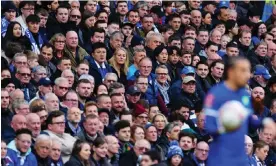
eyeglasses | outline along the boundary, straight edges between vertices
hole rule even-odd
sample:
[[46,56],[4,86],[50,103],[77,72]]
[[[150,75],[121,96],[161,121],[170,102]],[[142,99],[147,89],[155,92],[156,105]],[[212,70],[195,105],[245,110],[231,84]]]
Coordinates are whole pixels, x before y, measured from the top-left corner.
[[17,63],[15,64],[22,65],[26,65],[28,63],[26,62],[19,61],[14,63]]
[[81,17],[82,16],[76,15],[72,15],[69,17],[80,19]]
[[64,125],[65,124],[64,120],[63,122],[54,122],[51,124]]
[[25,77],[26,76],[30,77],[32,75],[29,73],[19,73],[20,75]]
[[68,90],[68,87],[57,86],[61,89]]

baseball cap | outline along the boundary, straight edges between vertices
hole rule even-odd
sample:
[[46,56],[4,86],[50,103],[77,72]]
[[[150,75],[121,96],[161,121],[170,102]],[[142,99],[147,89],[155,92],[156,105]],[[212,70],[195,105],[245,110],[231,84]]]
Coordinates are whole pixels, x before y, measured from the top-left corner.
[[229,42],[226,46],[226,48],[233,47],[234,48],[238,48],[238,46],[236,42]]
[[123,24],[122,22],[121,28],[125,26],[131,26],[129,27],[134,28],[134,25],[130,22],[124,22]]
[[160,18],[166,15],[164,13],[162,10],[162,7],[157,5],[155,6],[153,6],[150,11],[152,11],[150,12],[155,14]]
[[254,68],[254,75],[261,75],[267,80],[271,78],[271,75],[270,75],[268,70],[262,65],[256,65]]
[[144,39],[142,37],[135,35],[134,35],[131,40],[131,47],[134,47],[138,45],[144,45]]
[[192,76],[186,76],[185,78],[184,76],[183,83],[185,84],[191,82],[191,81],[196,82],[195,78]]
[[140,88],[134,85],[130,87],[129,87],[127,91],[127,94],[132,95],[139,93],[141,93],[140,89],[138,89]]
[[189,66],[185,66],[181,71],[181,74],[185,74],[186,75],[190,73],[196,74],[195,73],[195,69],[193,67]]
[[229,1],[221,1],[219,4],[219,8],[229,8]]
[[43,78],[41,78],[38,83],[39,86],[47,86],[52,85],[52,84],[51,80],[47,77]]

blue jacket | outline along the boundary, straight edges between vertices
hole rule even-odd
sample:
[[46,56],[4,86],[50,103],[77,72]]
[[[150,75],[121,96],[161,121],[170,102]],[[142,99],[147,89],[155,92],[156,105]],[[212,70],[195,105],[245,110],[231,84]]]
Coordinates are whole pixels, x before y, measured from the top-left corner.
[[[89,63],[89,74],[93,76],[95,81],[95,87],[97,87],[100,83],[101,85],[103,78],[104,80],[104,76],[102,76],[100,71],[97,66],[93,57],[91,56],[85,56],[84,59],[86,59]],[[107,73],[112,72],[112,69],[108,63],[104,62],[106,69]]]
[[[27,153],[23,156],[21,156],[19,151],[17,149],[15,145],[15,142],[13,141],[9,144],[8,145],[8,149],[7,156],[9,156],[14,163],[15,166],[35,166],[37,165],[37,161],[35,155],[31,152],[31,148],[28,149]],[[21,164],[21,162],[24,162],[24,164]]]
[[[148,88],[145,94],[146,101],[147,99],[150,105],[153,104],[157,105],[158,103],[157,98],[159,94],[158,88],[155,81],[155,74],[151,73],[148,77],[148,81],[149,83]],[[136,79],[139,75],[140,73],[138,69],[132,77],[131,76],[129,80],[133,81],[136,80]]]
[[[213,141],[210,146],[210,150],[208,159],[207,164],[213,166],[211,165],[236,166],[242,166],[247,165],[246,155],[244,150],[240,150],[244,145],[244,135],[248,133],[248,126],[257,127],[261,125],[260,121],[256,120],[251,117],[252,112],[250,99],[248,93],[245,88],[241,88],[235,91],[232,90],[226,86],[224,81],[211,89],[205,99],[204,110],[206,117],[206,130],[213,136]],[[219,117],[220,111],[220,107],[228,101],[236,101],[241,103],[248,111],[248,117],[246,117],[244,121],[239,128],[234,131],[230,132],[220,132],[223,127],[220,122]]]

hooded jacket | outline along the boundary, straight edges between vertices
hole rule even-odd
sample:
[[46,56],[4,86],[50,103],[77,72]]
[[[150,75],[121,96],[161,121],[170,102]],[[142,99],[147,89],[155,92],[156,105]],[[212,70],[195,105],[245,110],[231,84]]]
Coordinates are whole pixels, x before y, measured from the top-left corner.
[[21,152],[17,149],[15,145],[15,141],[14,140],[8,144],[8,149],[7,156],[9,156],[12,161],[13,161],[15,166],[33,166],[31,165],[37,166],[37,160],[35,156],[31,151],[31,148],[29,148],[27,152],[25,154],[21,154]]

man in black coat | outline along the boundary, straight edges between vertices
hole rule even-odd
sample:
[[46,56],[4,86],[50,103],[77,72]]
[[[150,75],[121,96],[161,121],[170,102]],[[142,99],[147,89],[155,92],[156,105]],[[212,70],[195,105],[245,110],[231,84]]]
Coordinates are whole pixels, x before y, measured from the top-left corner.
[[93,51],[91,54],[91,56],[85,56],[85,58],[89,63],[89,74],[93,76],[95,80],[95,87],[96,87],[100,84],[101,84],[107,73],[112,72],[112,70],[110,66],[106,61],[107,55],[107,49],[104,43],[96,42],[98,43],[93,44]]
[[138,156],[143,154],[145,152],[150,150],[151,148],[150,144],[147,140],[144,139],[136,141],[134,147],[129,151],[121,154],[119,160],[119,165],[122,166],[137,166]]
[[50,136],[49,136],[45,134],[40,134],[36,139],[36,140],[33,152],[34,152],[35,158],[36,156],[38,166],[46,166],[50,165],[51,161],[50,155],[51,147],[52,142]]

